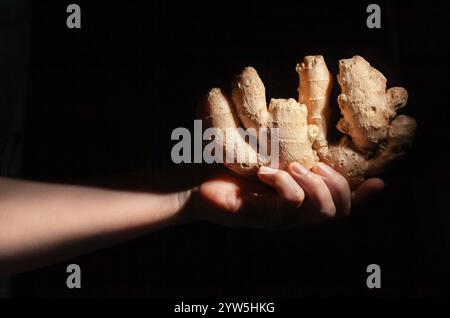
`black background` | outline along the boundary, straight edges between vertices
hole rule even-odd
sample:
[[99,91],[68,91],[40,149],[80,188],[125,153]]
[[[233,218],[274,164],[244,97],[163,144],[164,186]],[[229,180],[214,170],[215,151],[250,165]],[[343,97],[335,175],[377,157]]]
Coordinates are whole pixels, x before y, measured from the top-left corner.
[[[68,1],[34,1],[27,4],[31,19],[30,29],[28,77],[22,177],[36,180],[65,181],[143,169],[159,169],[170,165],[171,131],[180,126],[192,128],[196,103],[212,87],[230,88],[230,79],[244,66],[253,65],[265,82],[268,97],[296,97],[297,77],[294,66],[304,55],[323,54],[331,72],[337,74],[338,60],[358,54],[364,57],[388,78],[388,86],[405,86],[410,94],[409,104],[402,112],[417,118],[418,130],[414,147],[407,158],[385,176],[388,186],[375,201],[354,209],[351,217],[342,221],[283,232],[270,232],[227,228],[206,224],[198,224],[169,229],[126,243],[40,270],[15,276],[12,285],[12,296],[235,296],[239,295],[280,296],[428,296],[449,295],[449,246],[450,242],[448,169],[449,119],[448,11],[443,3],[377,1],[382,10],[382,29],[368,29],[366,23],[368,2],[274,1],[116,1],[77,1],[82,10],[82,28],[70,30],[66,26]],[[79,263],[82,269],[82,290],[67,290],[65,267],[71,263]],[[380,264],[382,272],[382,289],[369,291],[366,286],[366,266],[372,263]]]

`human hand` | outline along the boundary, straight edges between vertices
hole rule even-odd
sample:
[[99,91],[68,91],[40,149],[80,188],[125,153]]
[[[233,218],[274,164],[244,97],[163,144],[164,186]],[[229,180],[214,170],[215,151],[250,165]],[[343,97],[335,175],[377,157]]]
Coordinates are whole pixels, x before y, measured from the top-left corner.
[[190,193],[189,215],[195,220],[204,220],[213,222],[221,225],[270,229],[277,229],[288,228],[303,224],[311,224],[346,216],[350,213],[351,205],[360,203],[369,199],[385,186],[380,178],[371,178],[362,183],[355,191],[351,192],[348,183],[344,177],[325,164],[319,163],[310,171],[297,163],[292,163],[286,171],[263,167],[259,168],[258,175],[260,181],[243,179],[226,174],[215,177],[203,183]]

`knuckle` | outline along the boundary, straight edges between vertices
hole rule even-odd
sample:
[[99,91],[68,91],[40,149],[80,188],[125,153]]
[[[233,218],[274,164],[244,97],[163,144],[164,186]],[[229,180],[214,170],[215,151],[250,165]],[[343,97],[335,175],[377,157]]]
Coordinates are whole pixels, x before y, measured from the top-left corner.
[[303,191],[300,188],[292,194],[287,199],[290,204],[296,207],[298,207],[303,203],[304,199],[305,196]]
[[327,205],[322,205],[319,210],[321,215],[322,215],[328,218],[334,218],[336,214],[336,209],[334,205],[329,204]]
[[350,191],[349,185],[347,181],[342,175],[338,174],[337,174],[332,178],[331,182],[332,181],[336,189],[341,193],[351,192]]
[[309,173],[309,181],[315,188],[319,188],[324,185],[324,180],[323,182],[322,178],[315,174],[311,173]]
[[288,172],[284,170],[279,170],[278,173],[280,178],[285,179],[283,180],[288,180],[286,179],[290,178],[290,176]]
[[347,202],[345,202],[341,210],[342,211],[336,211],[336,213],[343,217],[346,217],[350,215],[351,211],[351,199],[349,198]]
[[351,207],[350,204],[346,206],[343,210],[342,215],[345,217],[349,216],[351,211]]
[[290,176],[289,175],[286,171],[282,170],[280,170],[276,172],[275,177],[275,184],[278,186],[282,186],[288,183],[289,181]]

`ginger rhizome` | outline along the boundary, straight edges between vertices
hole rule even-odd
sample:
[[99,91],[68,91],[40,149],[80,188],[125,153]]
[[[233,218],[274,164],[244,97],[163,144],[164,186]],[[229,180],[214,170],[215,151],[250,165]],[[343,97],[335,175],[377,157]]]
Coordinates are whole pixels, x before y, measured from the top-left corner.
[[[361,57],[357,56],[339,61],[339,72],[337,79],[342,92],[338,97],[338,103],[342,117],[337,125],[338,130],[345,134],[337,144],[329,144],[327,138],[332,82],[332,77],[322,56],[307,56],[296,68],[300,78],[298,103],[295,99],[271,99],[267,108],[265,88],[255,69],[247,67],[236,78],[233,82],[230,99],[221,89],[213,88],[201,103],[200,114],[206,126],[224,130],[235,135],[229,140],[236,140],[231,144],[223,143],[224,152],[233,158],[242,153],[246,154],[240,158],[257,158],[253,161],[242,160],[224,164],[229,168],[239,174],[254,175],[261,165],[275,165],[284,170],[289,164],[295,161],[310,169],[319,161],[325,162],[345,177],[353,189],[368,177],[379,175],[392,162],[405,154],[412,142],[417,125],[413,118],[403,115],[396,116],[396,110],[406,105],[408,94],[404,88],[394,87],[386,90],[386,78]],[[250,146],[237,129],[241,126],[258,130],[262,128],[278,128],[279,155],[277,162],[269,162],[258,154],[256,149]]]

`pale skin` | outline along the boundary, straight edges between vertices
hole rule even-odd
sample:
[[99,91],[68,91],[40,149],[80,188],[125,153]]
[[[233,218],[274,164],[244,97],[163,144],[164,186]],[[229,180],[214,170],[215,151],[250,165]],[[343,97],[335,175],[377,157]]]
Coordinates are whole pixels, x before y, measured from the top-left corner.
[[[376,178],[368,179],[351,193],[346,179],[325,164],[319,163],[310,171],[293,162],[286,171],[264,168],[258,170],[258,180],[246,180],[224,173],[206,177],[198,183],[173,191],[107,189],[85,186],[52,184],[0,178],[0,274],[12,274],[37,268],[153,232],[169,226],[199,221],[207,221],[226,226],[238,226],[268,229],[280,229],[319,222],[348,215],[352,205],[365,201],[384,187],[383,180]],[[180,175],[174,173],[172,177],[180,179]]]

